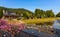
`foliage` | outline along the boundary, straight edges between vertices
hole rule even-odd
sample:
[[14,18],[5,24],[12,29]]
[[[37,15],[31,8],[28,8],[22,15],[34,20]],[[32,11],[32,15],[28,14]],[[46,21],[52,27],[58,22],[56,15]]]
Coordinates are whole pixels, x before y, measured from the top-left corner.
[[56,17],[60,17],[60,11],[56,16]]
[[[7,11],[7,12],[11,11],[16,13],[17,14],[21,17],[26,18],[24,19],[35,18],[43,18],[50,17],[54,17],[55,16],[53,11],[51,10],[43,11],[45,10],[39,9],[35,9],[35,12],[33,12],[29,10],[22,8],[12,8],[0,7],[0,15],[1,13],[0,17],[2,17],[2,11],[3,9]],[[22,14],[22,15],[21,16],[21,14]],[[19,17],[18,16],[18,18],[19,18]]]
[[54,17],[55,16],[52,10],[47,10],[45,14],[47,18],[48,17]]
[[44,16],[45,15],[43,10],[37,9],[35,11],[35,16],[38,18],[43,18]]
[[42,11],[44,10],[36,9],[35,12],[35,16],[38,18],[43,18],[50,17],[54,17],[55,16],[52,10]]
[[3,14],[2,10],[3,8],[4,7],[0,7],[0,20],[2,18]]

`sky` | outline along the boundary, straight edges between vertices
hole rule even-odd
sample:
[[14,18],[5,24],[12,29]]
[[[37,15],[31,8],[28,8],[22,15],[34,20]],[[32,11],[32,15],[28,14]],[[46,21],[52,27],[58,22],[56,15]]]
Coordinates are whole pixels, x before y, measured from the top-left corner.
[[53,10],[53,11],[56,15],[60,10],[60,0],[0,0],[0,6],[6,7],[9,8],[24,8],[30,10],[30,11],[34,11],[36,8],[41,9],[46,11],[47,10]]

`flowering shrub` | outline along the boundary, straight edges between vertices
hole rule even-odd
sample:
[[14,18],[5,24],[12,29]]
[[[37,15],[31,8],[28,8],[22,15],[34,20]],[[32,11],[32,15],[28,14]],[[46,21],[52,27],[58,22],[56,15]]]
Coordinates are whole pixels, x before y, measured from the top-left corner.
[[22,22],[18,21],[12,21],[0,20],[0,29],[8,32],[14,34],[17,32],[18,32],[24,29],[25,28]]

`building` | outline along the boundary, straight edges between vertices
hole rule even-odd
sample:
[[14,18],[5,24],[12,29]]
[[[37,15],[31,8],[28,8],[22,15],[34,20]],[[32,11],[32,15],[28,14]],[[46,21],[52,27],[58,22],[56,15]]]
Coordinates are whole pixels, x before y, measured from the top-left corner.
[[15,19],[17,18],[20,17],[19,15],[14,12],[10,11],[3,10],[3,18],[6,19],[10,19],[8,18]]

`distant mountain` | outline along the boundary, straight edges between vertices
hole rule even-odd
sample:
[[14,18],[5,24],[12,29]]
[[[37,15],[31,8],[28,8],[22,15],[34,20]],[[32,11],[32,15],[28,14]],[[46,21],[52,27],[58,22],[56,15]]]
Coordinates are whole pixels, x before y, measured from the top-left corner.
[[7,11],[10,11],[20,13],[29,12],[27,13],[31,13],[33,12],[23,8],[8,8],[0,6],[0,10],[4,10],[3,9]]

